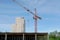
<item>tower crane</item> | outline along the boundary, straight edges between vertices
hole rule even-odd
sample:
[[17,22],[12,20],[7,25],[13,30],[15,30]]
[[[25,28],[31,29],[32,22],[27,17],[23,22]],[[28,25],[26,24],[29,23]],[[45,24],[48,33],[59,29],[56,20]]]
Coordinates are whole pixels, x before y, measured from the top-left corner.
[[33,15],[33,17],[35,21],[35,33],[37,33],[37,19],[41,19],[41,17],[37,16],[36,12],[37,12],[35,7],[35,13],[34,13],[26,7],[25,8],[22,4],[21,6],[21,3],[17,2],[19,1],[13,0],[13,2],[17,3],[19,6],[23,8],[28,12]]

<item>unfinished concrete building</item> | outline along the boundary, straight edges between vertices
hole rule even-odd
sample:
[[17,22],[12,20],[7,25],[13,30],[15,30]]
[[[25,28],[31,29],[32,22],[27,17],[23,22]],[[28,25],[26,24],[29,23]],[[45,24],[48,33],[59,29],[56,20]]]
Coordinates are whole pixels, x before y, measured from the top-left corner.
[[13,33],[9,32],[11,33],[8,32],[4,33],[0,32],[0,40],[35,40],[35,34],[37,34],[37,40],[48,40],[48,33]]

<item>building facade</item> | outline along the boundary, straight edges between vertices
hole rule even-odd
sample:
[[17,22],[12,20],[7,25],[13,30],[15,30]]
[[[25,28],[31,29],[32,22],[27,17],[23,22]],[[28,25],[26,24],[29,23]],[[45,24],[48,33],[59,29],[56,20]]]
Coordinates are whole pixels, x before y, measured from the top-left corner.
[[21,17],[17,17],[16,20],[15,24],[12,25],[12,32],[24,32],[25,30],[25,22],[24,17],[19,18]]

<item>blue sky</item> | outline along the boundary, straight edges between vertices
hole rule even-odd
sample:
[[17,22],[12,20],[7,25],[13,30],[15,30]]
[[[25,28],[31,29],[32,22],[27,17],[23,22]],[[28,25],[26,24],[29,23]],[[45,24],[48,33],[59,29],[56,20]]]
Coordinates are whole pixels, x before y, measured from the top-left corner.
[[[49,32],[57,30],[60,31],[60,0],[15,0],[17,1],[23,5],[28,8],[33,12],[34,12],[34,8],[38,9],[37,10],[37,15],[42,17],[42,20],[38,20],[38,32]],[[18,17],[22,17],[22,15],[25,19],[26,23],[25,28],[26,26],[25,30],[26,28],[26,32],[34,32],[34,24],[33,15],[29,14],[29,12],[28,12],[21,7],[11,0],[0,0],[0,31],[3,32],[7,32],[5,31],[10,32],[11,32],[11,28],[12,26],[11,25],[15,23],[15,18]]]

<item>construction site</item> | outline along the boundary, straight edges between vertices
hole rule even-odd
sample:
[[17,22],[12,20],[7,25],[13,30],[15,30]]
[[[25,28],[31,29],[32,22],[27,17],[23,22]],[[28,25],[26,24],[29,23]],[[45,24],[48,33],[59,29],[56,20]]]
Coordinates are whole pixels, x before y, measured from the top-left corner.
[[24,9],[32,15],[33,15],[34,23],[34,25],[35,29],[34,27],[35,32],[25,32],[25,21],[24,17],[17,17],[16,19],[16,23],[14,24],[12,24],[12,32],[0,32],[0,40],[49,40],[49,37],[47,32],[45,33],[37,32],[37,23],[38,19],[41,20],[42,18],[37,15],[37,12],[35,7],[35,12],[30,11],[27,7],[25,7],[18,2],[14,0],[12,1],[14,2]]
[[[12,32],[0,32],[0,40],[48,40],[48,33],[44,33],[34,32],[25,32],[25,21],[23,17],[20,18],[19,16],[17,19],[16,17],[16,23],[14,24],[12,24]],[[36,30],[36,29],[35,28],[35,30]]]

